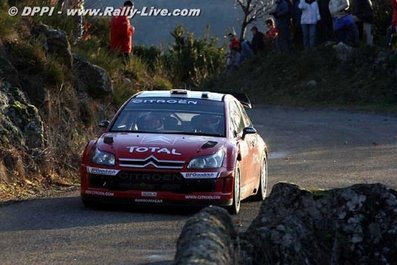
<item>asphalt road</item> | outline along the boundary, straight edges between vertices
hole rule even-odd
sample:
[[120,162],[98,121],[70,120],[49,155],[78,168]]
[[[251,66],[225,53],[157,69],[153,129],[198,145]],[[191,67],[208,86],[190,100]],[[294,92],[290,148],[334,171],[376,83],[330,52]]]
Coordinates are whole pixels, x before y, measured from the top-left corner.
[[[154,265],[171,264],[174,255],[177,238],[186,220],[195,213],[198,209],[144,208],[126,208],[97,210],[83,209],[76,191],[61,196],[23,202],[0,206],[0,264],[6,265],[31,264],[150,264]],[[379,115],[330,111],[310,111],[299,109],[261,107],[250,111],[255,126],[270,146],[270,185],[282,181],[293,182],[306,189],[323,189],[347,186],[357,183],[383,183],[393,188],[397,188],[397,118]],[[257,213],[260,203],[247,201],[243,203],[241,213],[233,218],[241,231],[246,229]]]

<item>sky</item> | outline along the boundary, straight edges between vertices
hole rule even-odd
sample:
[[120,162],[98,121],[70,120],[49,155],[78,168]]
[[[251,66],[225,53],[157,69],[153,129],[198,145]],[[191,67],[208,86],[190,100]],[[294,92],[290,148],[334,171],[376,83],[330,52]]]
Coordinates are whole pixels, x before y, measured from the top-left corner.
[[[239,20],[241,20],[242,12],[235,4],[235,0],[135,0],[134,2],[136,9],[142,9],[145,5],[148,9],[149,7],[174,9],[177,8],[181,9],[188,8],[201,8],[201,15],[198,17],[143,17],[137,16],[132,19],[132,23],[137,31],[133,41],[137,44],[148,46],[152,45],[159,46],[165,46],[173,40],[170,34],[177,25],[182,25],[197,36],[202,36],[207,26],[210,25],[210,33],[218,38],[220,44],[226,42],[224,37],[229,32],[235,30],[238,34],[240,30]],[[119,7],[123,5],[124,1],[114,0],[85,0],[85,8],[103,8],[107,6]]]

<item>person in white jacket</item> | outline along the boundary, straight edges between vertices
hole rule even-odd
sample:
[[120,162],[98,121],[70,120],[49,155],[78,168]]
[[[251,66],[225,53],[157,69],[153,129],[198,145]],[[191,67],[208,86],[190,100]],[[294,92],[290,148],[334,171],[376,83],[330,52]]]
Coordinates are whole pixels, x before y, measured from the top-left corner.
[[301,20],[301,24],[303,35],[303,44],[305,48],[306,49],[314,47],[316,39],[316,28],[317,22],[321,19],[319,9],[316,0],[300,0],[299,7],[302,11]]

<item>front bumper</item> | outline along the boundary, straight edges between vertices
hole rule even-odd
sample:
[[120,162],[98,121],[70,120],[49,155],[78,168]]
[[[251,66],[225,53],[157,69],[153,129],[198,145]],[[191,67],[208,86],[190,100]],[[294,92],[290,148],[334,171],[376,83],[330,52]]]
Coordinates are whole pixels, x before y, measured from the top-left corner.
[[130,171],[134,174],[126,174],[121,171],[116,175],[112,176],[100,175],[90,173],[83,167],[81,171],[81,197],[84,203],[111,203],[133,205],[170,205],[193,206],[205,206],[209,205],[228,206],[232,205],[233,201],[233,171],[224,170],[217,173],[218,178],[208,179],[186,179],[178,172],[172,171],[157,172],[149,171],[142,172]]

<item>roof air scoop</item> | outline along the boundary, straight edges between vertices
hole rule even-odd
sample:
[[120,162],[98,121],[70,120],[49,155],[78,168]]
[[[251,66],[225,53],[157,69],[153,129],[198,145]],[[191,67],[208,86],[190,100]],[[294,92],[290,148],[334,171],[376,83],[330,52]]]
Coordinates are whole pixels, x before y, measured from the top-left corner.
[[206,142],[206,143],[202,145],[201,149],[203,149],[212,148],[216,146],[218,142],[213,141],[210,141]]
[[104,143],[110,145],[112,145],[114,142],[114,140],[112,136],[105,136],[104,139]]

